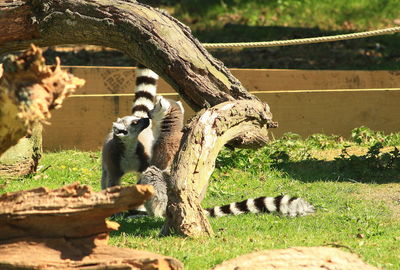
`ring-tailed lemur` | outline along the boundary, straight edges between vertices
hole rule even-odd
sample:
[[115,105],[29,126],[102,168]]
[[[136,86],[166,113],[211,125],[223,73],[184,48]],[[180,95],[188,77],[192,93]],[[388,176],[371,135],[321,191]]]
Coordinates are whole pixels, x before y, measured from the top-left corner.
[[[285,216],[289,216],[291,217],[308,215],[315,212],[315,208],[305,200],[300,198],[292,197],[285,195],[274,197],[261,197],[253,199],[247,199],[243,201],[231,203],[223,206],[219,206],[205,209],[206,214],[212,217],[219,217],[229,215],[235,215],[247,213],[270,213],[275,212]],[[140,177],[138,184],[145,184],[152,185],[155,190],[154,196],[144,204],[147,211],[150,216],[161,217],[165,217],[168,200],[167,191],[170,177],[168,170],[161,170],[154,166],[150,166]]]
[[181,102],[163,98],[162,96],[157,96],[157,102],[153,111],[150,113],[153,121],[153,125],[154,142],[152,150],[152,156],[150,165],[153,165],[162,170],[170,169],[169,168],[179,148],[182,135],[182,131],[184,122],[184,109]]
[[102,174],[101,185],[102,189],[120,184],[121,177],[126,173],[131,171],[142,172],[149,166],[151,158],[151,153],[154,140],[150,119],[150,111],[154,109],[154,103],[156,92],[156,84],[159,76],[151,70],[140,65],[136,71],[136,80],[135,97],[132,108],[132,115],[117,119],[112,125],[112,130],[108,135],[103,145],[102,154]]
[[[156,105],[154,105],[158,75],[149,69],[145,68],[137,69],[135,97],[132,109],[132,116],[126,116],[113,123],[113,130],[108,136],[103,146],[103,162],[102,189],[112,186],[120,184],[120,178],[126,173],[130,171],[142,172],[151,164],[155,165],[163,169],[169,167],[179,147],[180,141],[182,134],[184,109],[181,103],[158,96]],[[150,118],[151,120],[151,126],[149,122],[146,126],[139,126],[134,123],[144,122]]]

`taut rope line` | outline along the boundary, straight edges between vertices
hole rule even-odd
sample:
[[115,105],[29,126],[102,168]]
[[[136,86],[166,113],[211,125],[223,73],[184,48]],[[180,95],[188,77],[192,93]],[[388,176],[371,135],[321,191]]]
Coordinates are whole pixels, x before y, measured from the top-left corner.
[[389,34],[393,33],[400,32],[400,27],[393,27],[389,28],[369,31],[347,34],[320,37],[308,38],[297,39],[276,41],[258,42],[252,42],[230,43],[205,43],[201,44],[208,49],[225,48],[251,48],[264,47],[287,46],[318,43],[338,41],[343,40],[356,39],[374,36]]

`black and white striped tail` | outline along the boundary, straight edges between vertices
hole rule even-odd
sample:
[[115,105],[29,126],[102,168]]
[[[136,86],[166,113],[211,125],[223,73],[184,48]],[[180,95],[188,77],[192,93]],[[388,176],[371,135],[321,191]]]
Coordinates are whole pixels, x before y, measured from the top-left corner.
[[212,217],[220,217],[228,215],[237,215],[247,213],[271,213],[275,212],[283,215],[292,217],[297,216],[304,216],[315,212],[315,208],[305,200],[300,198],[292,197],[285,195],[274,197],[261,197],[254,199],[248,199],[241,202],[237,202],[222,206],[211,208],[207,208],[206,211],[207,214]]
[[142,118],[146,118],[149,117],[149,113],[154,107],[156,93],[157,87],[157,81],[159,77],[156,73],[149,69],[141,65],[140,64],[136,70],[136,79],[135,98],[133,102],[132,109],[132,115]]

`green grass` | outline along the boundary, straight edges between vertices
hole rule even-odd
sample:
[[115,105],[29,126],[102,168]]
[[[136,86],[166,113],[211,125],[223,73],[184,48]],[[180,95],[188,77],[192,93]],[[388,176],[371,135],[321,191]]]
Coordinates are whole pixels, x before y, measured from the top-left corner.
[[[156,5],[166,9],[174,16],[190,27],[196,37],[202,42],[243,42],[281,40],[341,34],[397,26],[400,22],[398,12],[400,8],[400,1],[394,0],[337,0],[331,1],[309,0],[217,0],[182,0],[178,1],[164,0],[141,0],[152,5]],[[400,43],[400,33],[392,35],[387,35],[347,41],[321,44],[267,48],[245,49],[226,49],[210,50],[213,56],[223,61],[228,67],[239,68],[319,69],[370,70],[398,70],[400,66],[400,60],[398,50]]]
[[[191,239],[179,237],[158,237],[163,221],[160,219],[142,218],[134,220],[116,219],[122,225],[120,230],[112,233],[110,240],[111,245],[151,251],[175,257],[182,261],[188,269],[206,269],[233,257],[258,250],[284,248],[299,246],[333,246],[359,254],[366,262],[388,269],[400,269],[400,228],[398,224],[400,220],[400,157],[394,155],[395,146],[400,146],[400,134],[382,134],[362,127],[353,131],[352,139],[346,141],[337,136],[329,136],[318,134],[304,140],[294,134],[287,134],[282,138],[259,150],[223,150],[217,160],[217,167],[210,181],[210,185],[203,205],[207,207],[257,196],[286,194],[303,197],[316,206],[317,211],[315,215],[298,218],[287,218],[269,214],[233,216],[210,220],[215,233],[214,237],[209,238]],[[0,180],[1,193],[43,186],[54,188],[77,181],[91,186],[96,190],[100,190],[100,152],[61,151],[56,153],[45,153],[41,161],[41,170],[35,175],[23,178]],[[124,176],[124,184],[135,183],[135,175]],[[337,151],[336,159],[330,156],[330,151]],[[391,160],[384,158],[385,153],[390,153]],[[339,155],[344,151],[348,151],[347,155]]]
[[[397,12],[400,8],[400,2],[395,0],[354,0],[350,1],[342,0],[329,1],[309,0],[255,0],[251,1],[245,0],[223,0],[219,1],[211,0],[183,0],[179,1],[160,1],[165,8],[169,7],[174,15],[181,20],[190,25],[192,29],[216,27],[229,23],[243,24],[251,26],[290,26],[295,27],[318,28],[326,30],[361,29],[368,29],[380,27],[386,27],[394,24],[394,20],[399,18]],[[141,1],[152,4],[151,1]]]

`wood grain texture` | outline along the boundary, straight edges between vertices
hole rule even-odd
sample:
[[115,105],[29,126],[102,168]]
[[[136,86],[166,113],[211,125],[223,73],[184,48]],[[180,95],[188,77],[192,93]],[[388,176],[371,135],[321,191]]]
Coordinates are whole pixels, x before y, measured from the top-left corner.
[[151,197],[154,191],[152,186],[141,185],[125,187],[113,187],[101,192],[94,192],[90,187],[76,183],[57,189],[38,188],[31,190],[3,194],[0,198],[0,269],[97,269],[182,269],[183,265],[176,259],[148,252],[108,246],[109,231],[118,230],[119,224],[105,219],[113,214],[133,208],[138,206]]
[[262,103],[250,101],[240,100],[241,101],[226,102],[202,111],[194,117],[190,123],[185,127],[179,150],[172,165],[171,170],[170,184],[168,188],[168,202],[166,218],[166,222],[162,230],[162,234],[167,235],[173,233],[177,233],[186,236],[195,237],[213,234],[211,227],[200,204],[206,193],[209,179],[215,167],[215,161],[219,152],[224,145],[240,135],[245,134],[256,134],[253,136],[265,137],[268,130],[268,124],[271,118],[270,114],[264,113],[267,111]]

